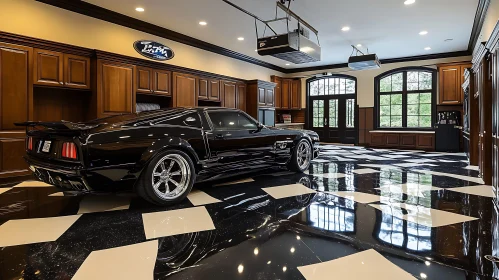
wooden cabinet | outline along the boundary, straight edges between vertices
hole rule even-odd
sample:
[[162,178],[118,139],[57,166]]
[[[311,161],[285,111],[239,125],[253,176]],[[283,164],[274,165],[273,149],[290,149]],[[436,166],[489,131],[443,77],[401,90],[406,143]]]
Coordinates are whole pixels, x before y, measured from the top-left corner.
[[197,107],[198,85],[198,78],[192,75],[174,72],[173,75],[173,107]]
[[32,62],[33,48],[3,43],[0,43],[0,150],[0,178],[20,176],[29,174],[26,164],[22,158],[26,149],[24,128],[16,127],[13,123],[27,121],[32,119],[33,103],[32,83],[33,79]]
[[238,83],[237,86],[237,96],[236,100],[237,104],[237,108],[243,111],[246,111],[246,84],[242,83]]
[[292,80],[288,79],[283,79],[282,82],[281,102],[281,109],[291,109],[291,96]]
[[463,103],[464,97],[464,92],[462,88],[462,83],[463,85],[465,79],[464,76],[465,69],[471,67],[471,64],[467,63],[465,64],[449,64],[439,65],[439,101],[440,105],[458,105]]
[[220,101],[220,82],[219,80],[200,77],[198,83],[199,87],[198,98],[199,100],[203,100],[216,101],[216,102]]
[[291,109],[301,109],[301,80],[293,80],[291,86]]
[[275,93],[276,83],[257,80],[247,81],[246,96],[246,107],[245,111],[254,118],[263,123],[263,118],[271,120],[272,126],[275,119],[274,98]]
[[433,151],[435,148],[435,134],[431,132],[432,133],[426,133],[418,132],[420,133],[402,132],[380,131],[369,131],[370,137],[370,147],[383,147],[405,149],[413,149]]
[[132,113],[135,105],[135,93],[134,95],[135,83],[134,79],[136,70],[134,65],[119,63],[102,60],[98,60],[97,65],[97,113],[99,117],[105,117],[103,116],[125,113]]
[[171,96],[171,72],[149,68],[137,67],[136,82],[136,93],[151,94]]
[[236,101],[236,94],[237,90],[235,82],[227,81],[221,81],[221,92],[223,96],[223,106],[229,108],[237,108]]
[[35,49],[33,83],[37,85],[42,85],[56,87],[64,87],[80,89],[90,89],[90,58],[50,51],[39,49]]
[[82,89],[90,89],[90,59],[91,58],[67,54],[64,54],[64,86],[69,88]]
[[265,90],[265,106],[272,107],[274,107],[274,89],[270,89],[268,88],[266,89]]
[[282,106],[282,100],[281,102],[282,96],[282,78],[276,76],[272,76],[271,79],[272,82],[276,83],[275,92],[275,107],[277,108],[281,108]]

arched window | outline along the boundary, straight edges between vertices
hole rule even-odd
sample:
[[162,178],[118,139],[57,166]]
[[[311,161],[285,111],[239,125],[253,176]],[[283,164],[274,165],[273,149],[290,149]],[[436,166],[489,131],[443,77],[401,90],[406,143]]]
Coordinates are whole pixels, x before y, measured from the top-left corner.
[[436,95],[436,76],[437,70],[423,67],[411,67],[409,68],[400,68],[386,72],[375,78],[375,105],[376,123],[378,128],[396,128],[427,129],[432,128],[435,121]]

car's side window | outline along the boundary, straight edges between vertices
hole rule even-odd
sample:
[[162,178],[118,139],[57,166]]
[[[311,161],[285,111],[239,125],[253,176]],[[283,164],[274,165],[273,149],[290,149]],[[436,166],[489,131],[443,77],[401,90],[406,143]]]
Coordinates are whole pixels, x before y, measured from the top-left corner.
[[209,112],[208,114],[211,121],[215,130],[256,130],[258,127],[256,123],[243,114],[238,112]]
[[156,124],[164,124],[175,125],[192,127],[199,128],[201,127],[201,121],[198,114],[196,113],[191,113],[189,114],[185,114],[173,115],[171,116],[167,119],[157,122]]

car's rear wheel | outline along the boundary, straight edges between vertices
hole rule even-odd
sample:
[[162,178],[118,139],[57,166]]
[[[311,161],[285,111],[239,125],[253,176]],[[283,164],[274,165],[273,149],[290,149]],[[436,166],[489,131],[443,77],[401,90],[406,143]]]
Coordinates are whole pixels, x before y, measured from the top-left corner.
[[313,155],[311,143],[305,139],[301,139],[293,150],[293,154],[288,166],[291,171],[299,172],[303,172],[309,168]]
[[174,150],[169,150],[159,154],[152,159],[144,173],[141,176],[137,190],[138,194],[146,200],[157,205],[166,205],[176,203],[185,199],[192,189],[196,177],[194,165],[190,157],[182,151]]

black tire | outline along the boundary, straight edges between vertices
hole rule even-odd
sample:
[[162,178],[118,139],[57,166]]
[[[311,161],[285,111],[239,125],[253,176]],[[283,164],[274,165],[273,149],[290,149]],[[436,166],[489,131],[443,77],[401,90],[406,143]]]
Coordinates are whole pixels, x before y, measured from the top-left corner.
[[[293,150],[292,156],[289,163],[288,164],[288,169],[291,171],[295,172],[299,172],[301,173],[305,171],[309,168],[311,160],[313,159],[313,155],[312,146],[309,141],[305,139],[301,139],[296,145]],[[308,163],[302,166],[301,167],[298,161],[298,150],[300,146],[301,145],[307,145],[308,147],[309,152],[308,157]]]
[[[185,152],[177,150],[167,150],[156,155],[150,162],[146,168],[142,173],[138,181],[135,189],[136,189],[137,194],[147,201],[157,205],[169,205],[177,203],[185,199],[192,189],[196,179],[195,167],[190,157]],[[185,184],[180,184],[185,187],[180,188],[182,192],[177,196],[170,198],[163,197],[157,193],[153,186],[154,185],[153,172],[157,168],[160,161],[173,160],[165,157],[173,157],[174,160],[179,160],[181,164],[177,163],[180,171],[182,165],[188,173],[185,175]],[[165,185],[163,182],[160,186]]]

